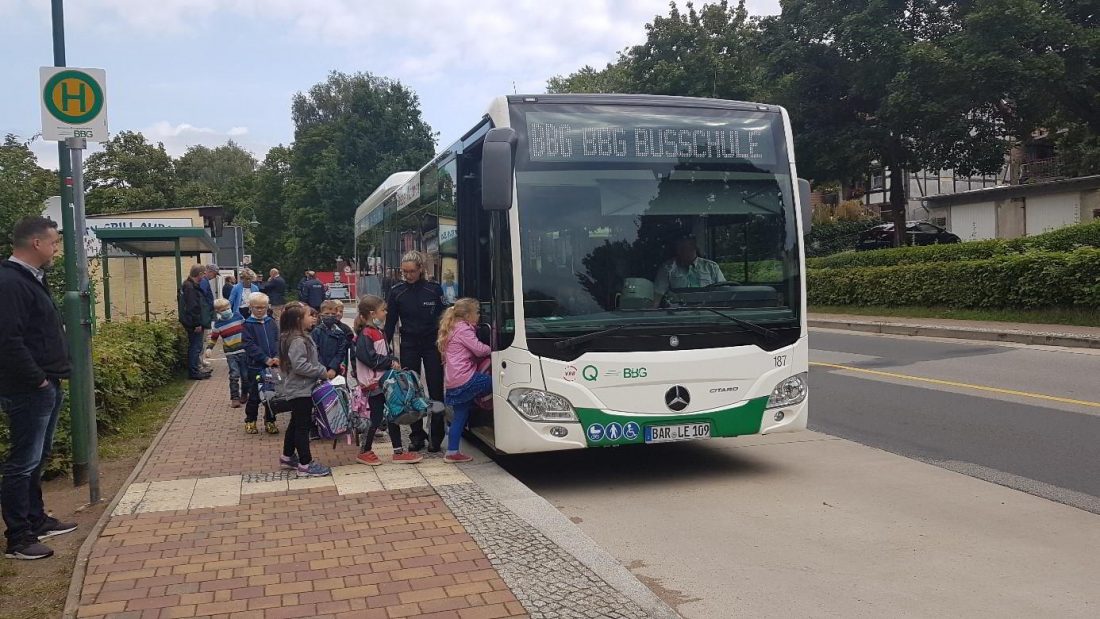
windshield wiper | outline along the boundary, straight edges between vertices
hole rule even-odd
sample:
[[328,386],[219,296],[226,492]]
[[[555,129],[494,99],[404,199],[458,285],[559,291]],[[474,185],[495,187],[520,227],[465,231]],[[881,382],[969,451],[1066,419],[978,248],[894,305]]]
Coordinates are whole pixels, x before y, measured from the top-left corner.
[[554,346],[559,350],[564,350],[574,346],[622,329],[626,326],[620,324],[609,328],[580,335],[555,342]]
[[678,311],[701,310],[708,311],[724,318],[748,330],[768,338],[773,338],[778,336],[778,332],[753,322],[729,315],[712,306],[683,306],[681,307],[675,307],[644,309],[620,310],[621,311],[656,312],[669,312],[673,313]]
[[767,338],[773,338],[778,336],[777,332],[773,330],[756,323],[726,314],[717,308],[706,306],[699,306],[701,307],[685,308],[682,309],[701,309],[706,310],[729,320],[742,327],[750,330]]

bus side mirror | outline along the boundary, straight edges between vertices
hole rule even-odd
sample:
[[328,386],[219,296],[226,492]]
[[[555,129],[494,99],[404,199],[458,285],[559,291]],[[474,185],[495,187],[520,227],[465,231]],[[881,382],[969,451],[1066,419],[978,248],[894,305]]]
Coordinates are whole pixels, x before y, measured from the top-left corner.
[[799,199],[801,210],[803,229],[803,234],[809,234],[812,222],[811,191],[810,183],[807,179],[797,179]]
[[482,208],[487,211],[508,211],[512,205],[515,156],[518,140],[515,130],[511,128],[495,128],[489,130],[483,143],[482,162]]

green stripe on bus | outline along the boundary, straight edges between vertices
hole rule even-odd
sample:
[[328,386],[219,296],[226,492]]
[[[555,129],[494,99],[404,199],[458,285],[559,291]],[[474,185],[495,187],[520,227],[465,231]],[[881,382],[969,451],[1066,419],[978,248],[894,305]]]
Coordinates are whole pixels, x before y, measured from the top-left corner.
[[[740,406],[709,412],[684,415],[661,415],[610,413],[601,409],[589,408],[575,408],[576,412],[585,432],[588,447],[600,447],[644,443],[645,427],[684,423],[711,422],[711,437],[730,437],[755,434],[759,433],[768,398],[764,396],[750,400]],[[640,430],[634,438],[627,438],[626,433],[621,433],[617,439],[608,439],[606,430],[600,441],[593,441],[589,434],[589,427],[594,424],[599,424],[606,429],[610,424],[617,423],[622,428],[631,422],[638,424]]]

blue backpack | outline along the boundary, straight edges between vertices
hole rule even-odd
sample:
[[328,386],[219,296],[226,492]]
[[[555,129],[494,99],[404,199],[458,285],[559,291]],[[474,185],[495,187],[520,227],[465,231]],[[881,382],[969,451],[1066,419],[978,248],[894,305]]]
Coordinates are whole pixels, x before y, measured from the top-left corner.
[[387,423],[392,423],[408,425],[422,419],[434,410],[433,403],[425,397],[419,377],[415,372],[408,370],[389,370],[382,375],[380,383],[385,397],[385,419]]

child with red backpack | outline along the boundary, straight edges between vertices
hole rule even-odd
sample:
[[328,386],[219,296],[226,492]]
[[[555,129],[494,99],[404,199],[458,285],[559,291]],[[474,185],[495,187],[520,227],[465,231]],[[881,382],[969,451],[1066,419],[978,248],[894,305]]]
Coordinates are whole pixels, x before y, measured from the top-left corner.
[[[370,427],[362,436],[361,452],[357,458],[360,463],[373,466],[382,465],[382,460],[371,450],[377,430],[384,424],[385,400],[381,383],[382,375],[389,370],[400,370],[400,364],[390,351],[381,327],[385,324],[387,313],[385,300],[373,295],[365,295],[359,299],[358,312],[354,327],[356,333],[355,356],[358,398],[366,398],[369,405]],[[387,423],[387,430],[394,450],[393,459],[394,463],[415,464],[423,459],[419,454],[405,451],[402,446],[401,430],[397,424]]]

